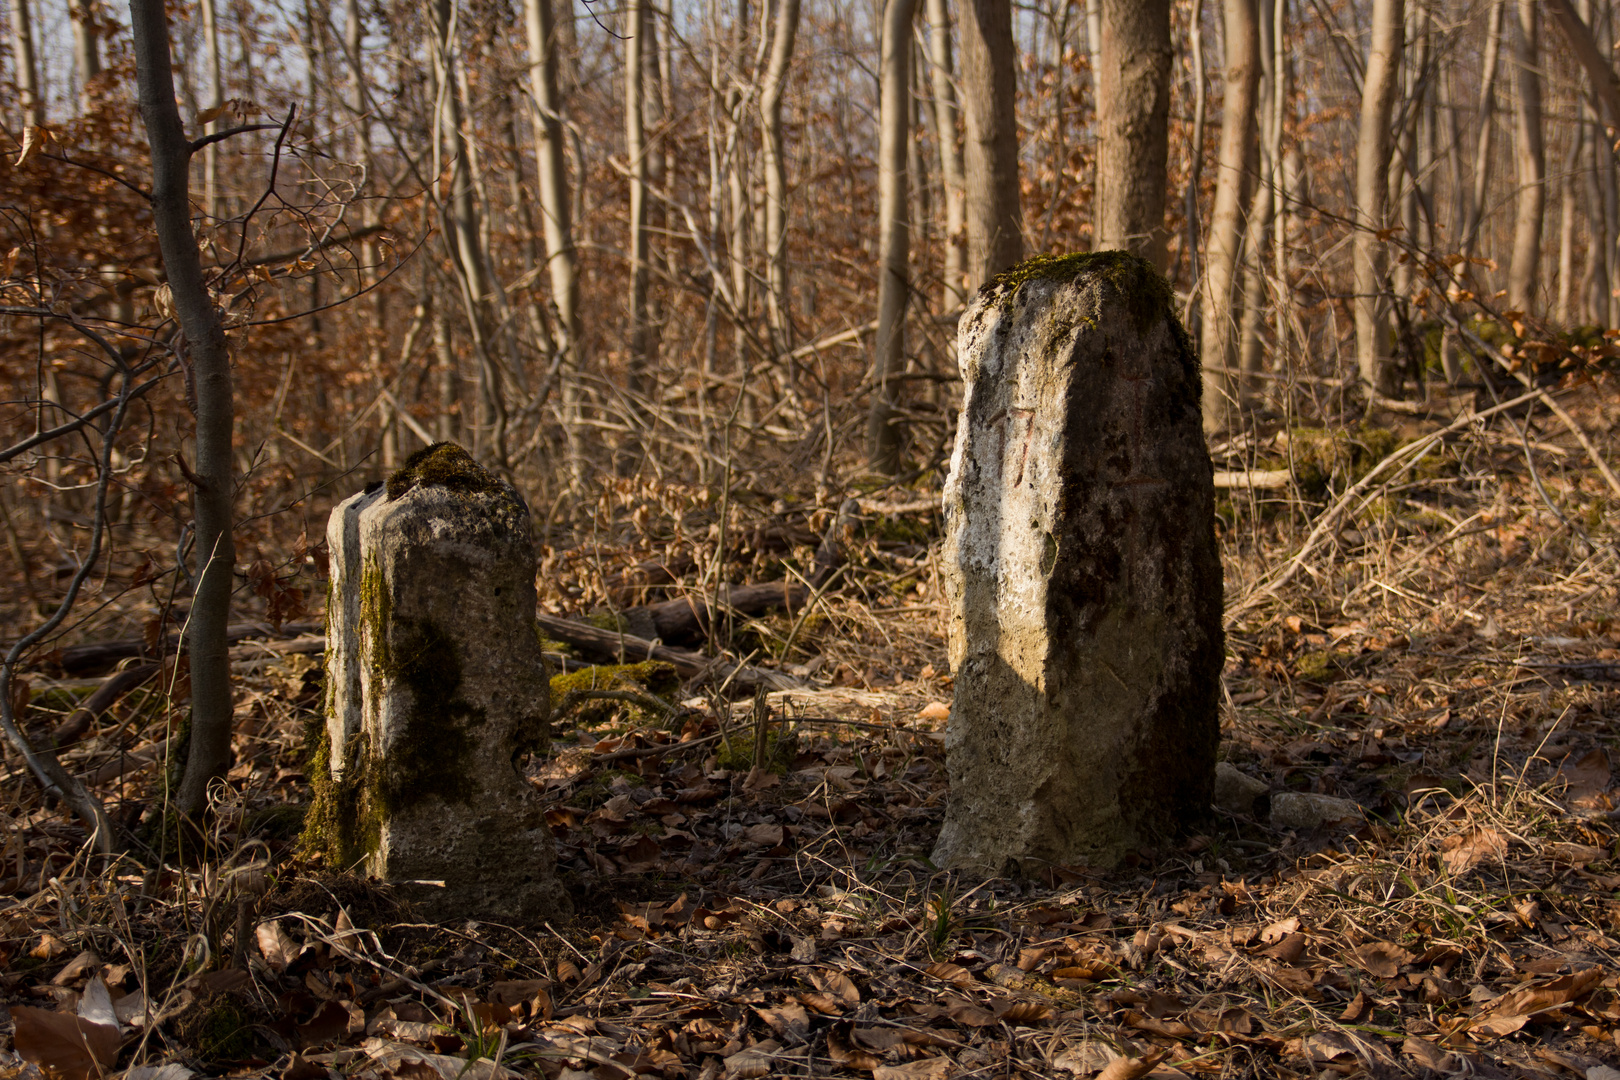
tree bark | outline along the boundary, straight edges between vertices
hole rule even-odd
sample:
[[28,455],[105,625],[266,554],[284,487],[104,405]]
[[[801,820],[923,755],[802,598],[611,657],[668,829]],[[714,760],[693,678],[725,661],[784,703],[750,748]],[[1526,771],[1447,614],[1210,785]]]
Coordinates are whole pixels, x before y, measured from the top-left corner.
[[1206,432],[1215,433],[1228,431],[1235,420],[1237,315],[1234,308],[1238,264],[1242,248],[1243,200],[1256,150],[1257,132],[1256,102],[1260,72],[1257,0],[1223,0],[1223,23],[1225,60],[1221,142],[1217,170],[1217,183],[1206,246],[1202,322],[1202,354],[1204,377],[1203,413]]
[[1364,77],[1357,145],[1356,196],[1357,207],[1353,247],[1357,360],[1361,381],[1371,392],[1388,397],[1395,394],[1395,368],[1390,357],[1389,302],[1385,287],[1386,242],[1378,233],[1388,227],[1388,176],[1391,154],[1391,118],[1398,85],[1404,40],[1404,0],[1376,0],[1373,8],[1371,44]]
[[14,76],[22,112],[20,126],[43,126],[45,115],[39,85],[39,71],[36,57],[29,0],[11,0],[10,9],[13,60],[15,67]]
[[1259,89],[1257,115],[1265,120],[1259,145],[1258,166],[1254,176],[1248,210],[1242,259],[1242,298],[1239,304],[1238,385],[1239,401],[1247,408],[1255,391],[1261,363],[1262,346],[1260,332],[1265,323],[1265,274],[1280,156],[1273,138],[1273,123],[1276,101],[1276,57],[1273,42],[1276,12],[1281,0],[1260,0],[1258,7],[1260,33],[1259,40],[1262,76]]
[[1498,69],[1504,8],[1508,0],[1493,0],[1488,20],[1482,65],[1477,113],[1478,137],[1471,195],[1471,206],[1467,231],[1463,239],[1462,252],[1465,256],[1473,254],[1483,218],[1491,169],[1491,149],[1493,140],[1495,99],[1494,86]]
[[1024,252],[1019,187],[1015,49],[1012,32],[1011,0],[967,0],[962,9],[961,34],[963,108],[966,121],[965,169],[967,198],[968,284],[972,290],[997,273],[1021,261]]
[[1539,16],[1536,0],[1515,0],[1514,45],[1516,100],[1515,154],[1517,194],[1513,244],[1508,279],[1508,302],[1511,308],[1527,313],[1537,308],[1542,236],[1546,197],[1546,174],[1539,47]]
[[[1203,49],[1202,21],[1203,17],[1203,0],[1192,0],[1189,29],[1190,75],[1193,85],[1193,118],[1192,141],[1187,182],[1183,197],[1183,207],[1185,234],[1183,244],[1188,261],[1188,275],[1196,293],[1201,291],[1201,267],[1198,256],[1201,239],[1199,206],[1207,117],[1206,66]],[[1189,331],[1196,339],[1201,337],[1201,308],[1190,296],[1183,314]]]
[[[646,0],[631,0],[626,10],[625,109],[626,155],[630,173],[629,204],[630,208],[627,384],[633,400],[643,394],[650,366],[649,347],[650,328],[649,295],[648,160],[645,132],[644,95],[648,11]],[[622,453],[618,469],[626,471],[633,465]]]
[[874,343],[873,386],[867,429],[868,460],[874,469],[892,475],[899,471],[903,434],[894,422],[895,384],[892,380],[904,364],[904,318],[910,291],[909,256],[910,224],[906,219],[908,186],[907,157],[912,113],[910,64],[912,47],[911,27],[916,5],[915,0],[886,0],[882,28],[880,63],[879,232],[879,296],[878,327]]
[[232,527],[234,402],[229,349],[222,322],[207,287],[192,223],[189,184],[191,150],[175,100],[167,21],[162,0],[130,0],[131,25],[137,69],[139,105],[150,148],[153,174],[151,205],[166,277],[194,376],[196,433],[193,497],[196,586],[187,637],[192,687],[192,712],[189,748],[176,802],[179,812],[195,817],[206,810],[209,784],[226,773],[230,751],[232,704],[227,636],[233,579],[234,549]]
[[1166,269],[1167,232],[1163,223],[1166,199],[1171,65],[1170,0],[1103,0],[1101,16],[1102,67],[1099,74],[1097,212],[1098,249],[1124,249],[1144,257],[1162,272]]
[[762,142],[766,185],[765,202],[765,237],[767,264],[767,313],[776,353],[789,351],[793,346],[792,322],[789,304],[789,278],[786,245],[787,205],[782,103],[799,21],[800,0],[778,0],[770,58],[761,90]]
[[953,55],[950,18],[945,0],[927,0],[927,15],[930,26],[929,41],[930,74],[945,216],[942,307],[946,311],[958,310],[967,302],[968,294],[965,285],[965,175],[962,150],[957,131],[958,105],[953,78]]
[[74,64],[79,83],[79,96],[81,111],[88,111],[93,101],[92,84],[102,71],[99,47],[99,34],[95,19],[95,6],[93,0],[69,0],[69,14],[72,22],[74,42]]
[[1572,6],[1569,0],[1547,0],[1548,6],[1557,20],[1572,50],[1591,80],[1592,89],[1608,113],[1610,123],[1620,127],[1620,75],[1600,51],[1587,23]]
[[576,250],[574,245],[559,86],[559,38],[553,18],[552,0],[524,0],[529,51],[531,91],[535,107],[536,161],[541,213],[552,298],[557,308],[561,340],[556,344],[576,371],[580,366],[579,287]]
[[[199,0],[205,55],[205,87],[206,99],[202,107],[210,113],[222,107],[222,70],[216,7],[216,0]],[[211,142],[204,149],[204,199],[209,217],[216,222],[223,218],[223,202],[219,188],[219,143]],[[216,116],[203,124],[204,134],[214,134],[221,128]]]

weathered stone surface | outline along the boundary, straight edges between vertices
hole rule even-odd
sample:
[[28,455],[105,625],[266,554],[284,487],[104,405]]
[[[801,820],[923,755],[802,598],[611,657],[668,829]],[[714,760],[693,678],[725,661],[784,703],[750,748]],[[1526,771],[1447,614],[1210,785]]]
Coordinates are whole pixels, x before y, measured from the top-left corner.
[[342,502],[330,517],[331,589],[328,605],[327,720],[323,774],[319,774],[304,841],[335,865],[352,866],[392,883],[434,918],[477,917],[532,921],[566,916],[569,902],[555,874],[555,848],[539,796],[516,770],[518,756],[549,748],[549,683],[535,627],[535,561],[527,509],[518,494],[477,465],[460,447],[440,443],[416,454],[388,481]]
[[1112,252],[1032,260],[987,285],[961,321],[958,346],[965,396],[945,499],[948,522],[944,558],[955,696],[947,736],[951,799],[933,860],[982,873],[1033,872],[1046,865],[1111,865],[1132,849],[1161,842],[1209,810],[1218,740],[1217,696],[1223,657],[1221,569],[1214,534],[1212,470],[1201,428],[1199,369],[1191,344],[1175,317],[1168,285],[1142,259]]
[[1251,817],[1255,816],[1259,800],[1268,794],[1269,786],[1266,782],[1250,776],[1227,762],[1220,762],[1216,769],[1212,799],[1212,806],[1230,813]]
[[1358,820],[1363,816],[1362,808],[1352,800],[1314,793],[1284,792],[1273,796],[1271,807],[1271,825],[1280,829],[1308,829],[1339,822]]

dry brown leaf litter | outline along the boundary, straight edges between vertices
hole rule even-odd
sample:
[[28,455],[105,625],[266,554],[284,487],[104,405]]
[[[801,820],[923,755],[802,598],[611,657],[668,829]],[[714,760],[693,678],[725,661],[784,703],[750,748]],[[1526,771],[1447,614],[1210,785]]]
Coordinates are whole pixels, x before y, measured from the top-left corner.
[[[934,872],[926,858],[945,798],[941,733],[949,693],[927,549],[872,541],[843,589],[802,626],[771,616],[740,628],[757,662],[794,635],[784,666],[822,689],[768,700],[781,772],[720,767],[722,754],[752,736],[749,710],[698,703],[671,729],[616,716],[590,730],[564,727],[555,760],[530,767],[554,801],[552,822],[581,917],[569,928],[419,925],[379,888],[292,860],[290,812],[306,796],[298,745],[316,692],[306,663],[264,664],[242,679],[236,769],[203,861],[90,867],[78,831],[11,775],[0,881],[13,899],[0,913],[0,980],[10,1014],[10,1073],[92,1077],[124,1066],[133,1080],[184,1080],[186,1070],[303,1080],[348,1076],[386,1078],[868,1076],[1611,1076],[1620,1011],[1613,774],[1620,638],[1607,507],[1598,485],[1563,458],[1543,464],[1545,486],[1589,527],[1579,538],[1531,493],[1511,448],[1485,434],[1452,450],[1450,473],[1392,491],[1267,612],[1231,632],[1223,753],[1269,789],[1249,816],[1219,815],[1204,829],[1109,875],[1056,867],[1044,882],[974,884]],[[68,756],[128,821],[154,794],[171,707],[146,699],[120,708]],[[634,541],[553,558],[558,605],[609,596],[653,548]],[[1227,530],[1230,599],[1287,555],[1291,528],[1251,506]],[[1351,801],[1358,816],[1339,825],[1279,830],[1272,815],[1290,795]],[[119,1045],[108,1050],[106,1014],[84,1003],[107,986]],[[667,595],[637,584],[636,603]]]

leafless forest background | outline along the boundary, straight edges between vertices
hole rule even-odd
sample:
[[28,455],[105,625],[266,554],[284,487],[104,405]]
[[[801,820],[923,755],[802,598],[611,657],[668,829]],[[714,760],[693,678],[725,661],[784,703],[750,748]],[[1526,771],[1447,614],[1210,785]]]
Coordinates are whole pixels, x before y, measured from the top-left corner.
[[[1143,158],[1101,154],[1102,24],[1118,0],[675,0],[180,1],[167,6],[178,117],[193,148],[164,165],[138,107],[162,4],[8,0],[10,47],[0,62],[0,365],[7,423],[0,441],[0,714],[5,732],[0,988],[74,1007],[92,974],[155,1003],[122,1061],[246,1062],[301,1080],[297,1057],[379,1030],[365,981],[449,977],[384,1019],[454,1028],[467,1061],[528,1039],[542,1065],[704,1075],[915,1067],[908,1075],[1100,1073],[1114,1059],[1226,1075],[1584,1072],[1613,1056],[1619,975],[1611,770],[1620,634],[1614,619],[1620,285],[1620,26],[1611,0],[1173,0],[1161,212],[1135,223]],[[1055,868],[1048,893],[958,890],[923,857],[945,796],[939,732],[949,694],[938,565],[939,490],[957,419],[956,316],[1004,255],[1090,251],[1104,232],[1161,264],[1201,354],[1226,578],[1228,645],[1222,755],[1275,791],[1355,799],[1370,817],[1347,834],[1232,813],[1141,873]],[[529,776],[554,802],[560,861],[598,936],[433,940],[360,885],[297,861],[303,728],[317,713],[327,510],[434,440],[456,440],[524,492],[534,515],[546,633],[640,633],[680,647],[683,679],[778,693],[734,717],[719,697],[662,720],[616,705],[558,718],[561,753]],[[721,976],[764,992],[752,1019],[640,1020],[627,969],[671,999]],[[746,789],[732,734],[791,713],[801,726],[780,786]],[[217,1047],[189,1023],[231,997],[261,1041]],[[774,986],[790,949],[821,996],[783,1002]],[[166,259],[188,216],[201,261],[193,289]],[[969,48],[963,21],[1000,10],[1012,40]],[[944,988],[981,1011],[925,1015],[898,1004]],[[929,1024],[957,1042],[882,1042],[872,1030]],[[199,972],[250,970],[257,990],[203,988]],[[400,960],[347,944],[368,916]],[[327,997],[288,998],[314,956]],[[854,944],[912,964],[903,988]],[[791,603],[743,608],[743,590],[768,584]],[[190,202],[163,203],[177,160]],[[204,832],[166,832],[172,804]],[[658,632],[673,603],[702,617]],[[88,1079],[118,1056],[66,1069]]]

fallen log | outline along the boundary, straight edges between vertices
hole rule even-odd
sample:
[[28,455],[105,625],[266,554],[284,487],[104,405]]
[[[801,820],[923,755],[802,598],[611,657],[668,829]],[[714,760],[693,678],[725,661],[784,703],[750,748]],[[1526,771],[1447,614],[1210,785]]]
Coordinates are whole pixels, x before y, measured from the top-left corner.
[[792,613],[808,601],[814,591],[822,588],[846,560],[846,544],[860,516],[860,503],[847,498],[819,542],[808,580],[783,580],[739,586],[721,585],[712,607],[699,596],[691,595],[655,604],[629,608],[620,613],[626,628],[639,637],[670,643],[696,642],[707,636],[710,612],[748,617],[762,614],[776,607]]
[[705,675],[717,683],[729,682],[740,691],[750,692],[762,686],[769,690],[797,689],[802,685],[798,680],[780,673],[704,656],[698,653],[665,645],[643,638],[541,613],[536,616],[537,624],[547,637],[571,645],[589,658],[601,663],[634,663],[650,659],[670,663],[684,679],[689,681]]
[[52,733],[51,743],[54,748],[59,749],[83,737],[98,718],[124,695],[143,685],[159,672],[161,665],[154,661],[132,667],[111,675],[74,710]]
[[[165,637],[161,651],[149,647],[144,639],[139,638],[90,643],[66,647],[41,655],[36,662],[58,668],[68,675],[88,675],[109,668],[126,659],[138,658],[156,659],[158,655],[173,655],[179,647],[179,634],[170,634]],[[231,645],[250,638],[296,637],[305,634],[322,632],[323,624],[316,622],[284,623],[279,632],[266,623],[231,624],[226,631]]]

